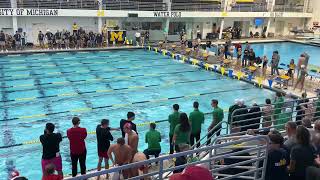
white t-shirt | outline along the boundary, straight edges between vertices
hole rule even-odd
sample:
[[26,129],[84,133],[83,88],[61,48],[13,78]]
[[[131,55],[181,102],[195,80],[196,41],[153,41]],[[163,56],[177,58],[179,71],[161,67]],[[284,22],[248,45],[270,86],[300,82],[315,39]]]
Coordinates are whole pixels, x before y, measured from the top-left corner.
[[140,32],[136,32],[135,35],[136,39],[137,38],[141,37],[141,33]]

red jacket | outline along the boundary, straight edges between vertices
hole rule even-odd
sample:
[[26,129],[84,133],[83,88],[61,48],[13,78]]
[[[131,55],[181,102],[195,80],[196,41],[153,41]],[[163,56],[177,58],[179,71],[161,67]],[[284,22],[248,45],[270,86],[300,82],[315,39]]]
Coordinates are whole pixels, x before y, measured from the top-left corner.
[[74,127],[67,130],[67,136],[70,142],[70,150],[71,154],[78,155],[79,155],[85,152],[86,150],[85,139],[87,136],[87,132],[85,128],[80,128],[82,127],[74,128]]
[[52,174],[51,175],[47,175],[42,177],[42,180],[62,180],[62,177],[60,175]]

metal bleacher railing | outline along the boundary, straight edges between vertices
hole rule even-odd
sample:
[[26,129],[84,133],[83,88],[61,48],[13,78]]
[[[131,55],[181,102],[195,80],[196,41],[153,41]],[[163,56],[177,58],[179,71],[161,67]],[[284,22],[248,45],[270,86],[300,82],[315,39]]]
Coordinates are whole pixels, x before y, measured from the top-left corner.
[[[219,177],[219,179],[226,180],[238,177],[249,179],[264,180],[267,158],[268,140],[267,136],[249,136],[245,137],[233,136],[229,137],[222,137],[215,140],[214,145],[195,149],[170,155],[162,156],[158,158],[148,160],[112,168],[105,170],[86,174],[85,175],[67,179],[70,180],[81,180],[121,171],[129,169],[136,168],[154,163],[159,163],[159,170],[140,175],[129,179],[140,179],[146,177],[154,177],[151,179],[166,179],[164,175],[178,169],[183,169],[187,166],[200,164],[206,166],[212,174],[213,177]],[[204,152],[209,152],[209,154],[204,158],[192,161],[190,161],[186,164],[173,167],[164,167],[165,162],[182,156],[191,158],[194,155],[203,153]],[[235,174],[228,171],[226,171],[231,168],[242,169],[242,171]],[[234,163],[229,163],[231,159]],[[256,142],[260,143],[255,144]]]
[[0,3],[0,8],[11,8],[11,4],[10,0],[1,0]]
[[266,12],[267,10],[267,4],[265,3],[255,3],[251,4],[236,4],[233,6],[232,7],[231,11],[236,12]]
[[303,12],[304,8],[304,6],[302,5],[275,5],[274,7],[274,11],[277,12]]
[[215,3],[202,3],[196,2],[198,3],[185,2],[187,3],[176,2],[171,4],[171,10],[174,11],[216,11],[218,12],[222,10],[221,4]]
[[110,10],[129,10],[146,11],[164,11],[168,10],[167,4],[162,2],[146,2],[128,1],[107,1],[107,2],[103,4],[103,9]]
[[99,9],[98,1],[88,0],[53,0],[55,1],[49,0],[18,0],[17,3],[17,7],[20,8],[30,8],[49,9]]

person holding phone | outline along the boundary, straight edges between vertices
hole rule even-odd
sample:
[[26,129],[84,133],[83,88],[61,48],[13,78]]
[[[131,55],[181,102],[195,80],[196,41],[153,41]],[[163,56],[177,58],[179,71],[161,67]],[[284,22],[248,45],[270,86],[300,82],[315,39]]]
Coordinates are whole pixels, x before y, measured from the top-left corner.
[[55,125],[51,123],[47,123],[44,132],[44,134],[40,136],[40,141],[42,145],[43,148],[42,157],[41,163],[42,167],[42,171],[44,175],[45,169],[45,168],[48,164],[52,164],[55,166],[59,176],[63,178],[62,165],[62,160],[61,158],[59,145],[62,140],[62,137],[60,133],[53,133],[55,128]]

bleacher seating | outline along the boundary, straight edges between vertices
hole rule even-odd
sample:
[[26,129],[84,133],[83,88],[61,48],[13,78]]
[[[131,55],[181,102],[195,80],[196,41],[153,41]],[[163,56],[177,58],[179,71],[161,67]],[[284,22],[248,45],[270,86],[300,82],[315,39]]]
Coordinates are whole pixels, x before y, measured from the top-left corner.
[[1,0],[0,3],[0,8],[11,8],[11,5],[10,0]]

